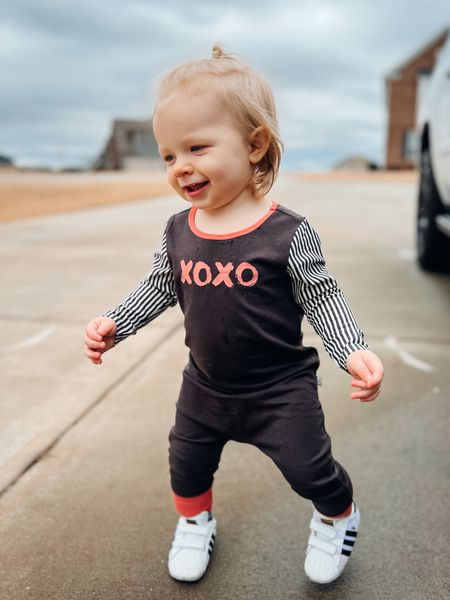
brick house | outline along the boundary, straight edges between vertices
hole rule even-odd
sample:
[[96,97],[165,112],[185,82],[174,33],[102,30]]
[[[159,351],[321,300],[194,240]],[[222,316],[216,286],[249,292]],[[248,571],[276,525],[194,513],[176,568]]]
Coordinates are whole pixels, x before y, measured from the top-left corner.
[[439,51],[450,32],[450,28],[446,28],[443,32],[429,42],[410,58],[393,70],[385,77],[386,97],[388,112],[388,128],[386,150],[386,169],[407,169],[414,168],[413,158],[414,154],[416,118],[432,71]]
[[113,122],[112,130],[103,150],[91,166],[95,170],[116,170],[139,171],[151,171],[162,170],[164,167],[158,153],[156,141],[153,135],[151,120],[122,120],[118,119]]

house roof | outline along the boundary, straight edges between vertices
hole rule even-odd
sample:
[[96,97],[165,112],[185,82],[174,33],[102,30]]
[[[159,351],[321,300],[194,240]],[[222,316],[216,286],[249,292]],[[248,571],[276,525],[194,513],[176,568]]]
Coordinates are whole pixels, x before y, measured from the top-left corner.
[[113,123],[110,139],[114,139],[117,146],[118,151],[124,154],[133,154],[145,151],[154,156],[157,156],[156,142],[154,140],[151,119],[143,120],[115,119]]
[[105,163],[113,167],[111,168],[120,168],[123,164],[123,160],[127,157],[143,157],[153,160],[159,159],[157,144],[153,134],[152,123],[152,119],[137,120],[135,119],[114,119],[109,136],[102,150],[99,155],[93,162],[93,168],[104,168]]
[[431,40],[423,46],[411,56],[395,68],[388,73],[385,78],[386,81],[399,78],[403,70],[408,67],[421,56],[429,51],[434,47],[438,47],[442,46],[450,32],[450,27],[447,27]]

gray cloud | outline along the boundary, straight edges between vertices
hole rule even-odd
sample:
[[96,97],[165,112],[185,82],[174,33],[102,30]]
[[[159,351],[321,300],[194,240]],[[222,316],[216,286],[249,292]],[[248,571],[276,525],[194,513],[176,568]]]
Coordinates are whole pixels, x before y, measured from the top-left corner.
[[390,0],[368,3],[355,0],[281,0],[277,3],[261,0],[257,3],[235,0],[225,3],[214,0],[207,2],[173,0],[165,5],[152,0],[130,0],[125,3],[115,0],[66,2],[54,0],[6,0],[3,4],[0,25],[0,79],[2,90],[0,97],[0,153],[11,154],[19,163],[32,162],[54,165],[86,161],[99,151],[107,135],[111,119],[120,116],[142,118],[150,115],[155,84],[161,73],[172,65],[188,59],[209,56],[213,42],[220,41],[227,50],[241,53],[271,81],[278,102],[281,131],[287,145],[286,162],[288,166],[315,165],[324,168],[347,153],[361,152],[378,161],[383,160],[385,117],[383,77],[450,23],[450,8],[447,0],[410,1]]

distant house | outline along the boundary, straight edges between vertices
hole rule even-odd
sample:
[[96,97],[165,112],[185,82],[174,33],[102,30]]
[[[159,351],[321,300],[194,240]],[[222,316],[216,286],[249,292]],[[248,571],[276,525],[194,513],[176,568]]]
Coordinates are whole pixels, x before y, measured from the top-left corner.
[[14,166],[13,160],[9,157],[4,155],[0,155],[0,168],[10,168]]
[[153,135],[151,120],[114,120],[111,133],[102,152],[94,162],[92,166],[93,170],[117,170],[140,171],[154,171],[163,169],[163,163],[159,156],[156,141]]
[[446,28],[443,32],[429,42],[411,57],[389,73],[385,78],[387,106],[388,110],[388,126],[386,150],[386,169],[406,169],[415,167],[413,161],[415,141],[415,128],[417,117],[439,50],[445,42],[450,32],[450,28]]
[[374,170],[378,169],[377,164],[369,160],[362,156],[357,155],[355,156],[350,156],[339,162],[335,164],[334,169],[337,170],[362,171]]

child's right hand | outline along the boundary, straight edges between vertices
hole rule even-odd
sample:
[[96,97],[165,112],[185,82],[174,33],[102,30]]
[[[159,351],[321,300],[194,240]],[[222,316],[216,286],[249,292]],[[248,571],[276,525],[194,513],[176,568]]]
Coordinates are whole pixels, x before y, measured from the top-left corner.
[[115,336],[117,328],[116,324],[112,318],[101,316],[91,320],[86,327],[85,332],[85,341],[84,354],[95,364],[102,364],[101,355],[114,346]]

